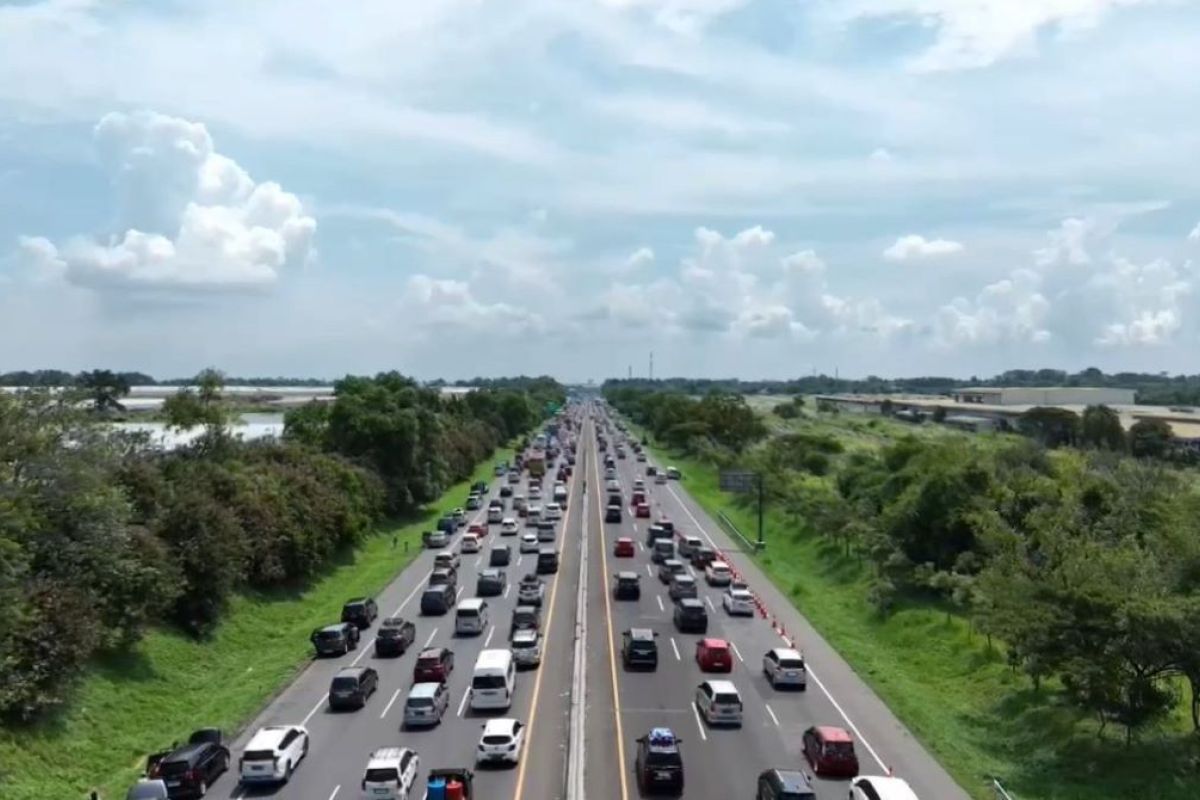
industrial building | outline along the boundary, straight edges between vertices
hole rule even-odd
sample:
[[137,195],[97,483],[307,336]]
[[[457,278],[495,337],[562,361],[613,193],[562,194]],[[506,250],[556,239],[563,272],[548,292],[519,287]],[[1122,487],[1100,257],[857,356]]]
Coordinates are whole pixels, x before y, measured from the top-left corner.
[[1135,391],[1131,389],[1074,387],[1051,387],[1043,388],[1021,387],[981,387],[963,389],[950,393],[955,402],[996,406],[1064,406],[1081,405],[1132,406],[1135,402]]

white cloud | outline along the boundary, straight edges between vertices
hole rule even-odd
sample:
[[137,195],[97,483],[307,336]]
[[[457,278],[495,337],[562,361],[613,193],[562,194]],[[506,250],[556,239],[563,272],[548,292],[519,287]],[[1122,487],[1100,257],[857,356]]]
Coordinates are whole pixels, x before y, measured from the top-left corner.
[[1188,236],[1188,240],[1195,241],[1200,240],[1200,223],[1197,224],[1191,231]]
[[973,301],[960,297],[940,309],[935,320],[935,338],[942,345],[952,347],[960,345],[992,345],[1004,342],[1041,343],[1049,341],[1051,334],[1045,327],[1050,310],[1050,303],[1041,291],[1041,276],[1033,270],[1014,270],[1010,277],[985,286]]
[[636,271],[654,262],[655,258],[655,253],[651,248],[643,246],[634,251],[625,261],[625,268],[631,271]]
[[872,161],[879,163],[887,163],[894,160],[894,156],[887,148],[879,147],[872,151],[869,157]]
[[785,274],[800,273],[823,273],[826,267],[824,262],[811,248],[796,252],[784,257],[782,264]]
[[649,127],[680,133],[714,133],[732,137],[781,135],[789,132],[792,128],[784,123],[764,118],[757,118],[740,109],[720,109],[709,103],[684,97],[638,93],[609,95],[597,98],[591,105],[601,113]]
[[401,303],[407,321],[414,321],[427,333],[433,335],[463,332],[500,336],[508,338],[545,333],[545,323],[541,315],[503,302],[487,303],[479,301],[466,281],[438,279],[419,273],[409,279]]
[[650,13],[656,24],[680,34],[697,35],[715,19],[746,4],[751,0],[598,0],[601,5],[622,10],[642,10]]
[[1048,234],[1048,244],[1034,252],[1036,264],[1041,267],[1053,266],[1058,264],[1073,265],[1084,265],[1090,263],[1091,259],[1086,246],[1087,240],[1096,230],[1094,222],[1090,219],[1068,218],[1061,223],[1059,229]]
[[22,239],[22,248],[43,263],[61,264],[62,274],[71,282],[102,291],[266,288],[277,281],[285,268],[308,260],[317,222],[305,212],[298,198],[273,182],[255,183],[235,161],[214,151],[213,141],[204,125],[148,111],[107,114],[94,129],[102,161],[111,169],[118,198],[116,218],[119,232],[99,241],[79,236],[58,245],[39,237]]
[[890,246],[884,250],[882,254],[885,259],[893,261],[905,261],[940,257],[960,253],[964,249],[961,243],[954,241],[942,239],[927,239],[920,235],[911,234],[900,237]]

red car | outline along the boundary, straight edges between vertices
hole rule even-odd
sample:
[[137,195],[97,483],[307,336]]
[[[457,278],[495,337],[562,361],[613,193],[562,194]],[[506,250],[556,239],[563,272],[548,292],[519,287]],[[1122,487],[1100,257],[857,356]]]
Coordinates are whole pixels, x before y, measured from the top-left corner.
[[702,672],[731,672],[733,661],[730,645],[725,640],[714,638],[704,638],[697,643],[695,658]]
[[454,655],[452,651],[443,647],[432,647],[421,651],[414,666],[413,679],[415,683],[426,682],[443,682],[448,680],[454,666]]
[[617,538],[614,544],[613,553],[614,557],[634,557],[635,553],[635,546],[633,540],[627,537]]
[[859,766],[852,739],[849,733],[842,728],[831,726],[815,726],[807,729],[803,734],[802,749],[815,774],[828,778],[852,778],[858,776]]
[[635,517],[640,518],[650,518],[651,514],[651,510],[648,503],[643,502],[635,505]]
[[486,536],[488,532],[488,528],[485,524],[479,523],[474,523],[469,526],[467,532],[482,537]]
[[646,502],[646,496],[644,491],[635,489],[632,493],[631,503],[635,506]]

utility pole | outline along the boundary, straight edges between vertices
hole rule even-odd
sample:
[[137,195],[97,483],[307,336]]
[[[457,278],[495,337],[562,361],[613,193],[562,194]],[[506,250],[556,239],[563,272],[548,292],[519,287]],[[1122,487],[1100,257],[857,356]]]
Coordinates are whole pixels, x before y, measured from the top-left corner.
[[654,356],[653,351],[650,351],[649,358],[649,378],[652,382],[654,378]]
[[627,370],[627,376],[629,380],[632,380],[632,365],[628,365]]

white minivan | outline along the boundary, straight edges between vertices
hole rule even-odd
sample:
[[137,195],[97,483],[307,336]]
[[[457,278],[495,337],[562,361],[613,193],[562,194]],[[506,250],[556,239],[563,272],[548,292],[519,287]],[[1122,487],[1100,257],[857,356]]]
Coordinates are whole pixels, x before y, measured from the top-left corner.
[[461,600],[457,605],[455,616],[455,633],[459,635],[478,635],[484,632],[488,623],[488,604],[480,598],[470,598]]
[[697,688],[695,698],[696,707],[700,714],[709,725],[722,725],[741,726],[743,717],[743,703],[737,690],[732,682],[725,680],[711,680],[701,683]]
[[309,750],[309,733],[303,726],[283,725],[262,727],[247,744],[239,762],[240,779],[245,784],[260,782],[288,782],[294,769]]
[[470,707],[475,710],[486,709],[506,709],[510,707],[515,689],[516,670],[512,652],[507,649],[490,649],[481,651],[475,664],[470,691]]

